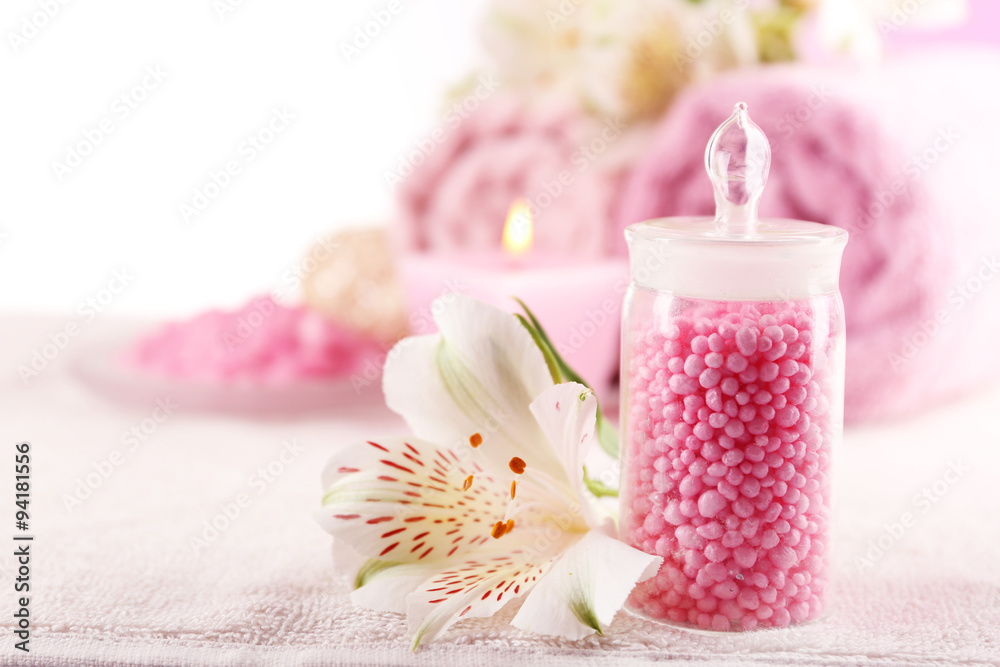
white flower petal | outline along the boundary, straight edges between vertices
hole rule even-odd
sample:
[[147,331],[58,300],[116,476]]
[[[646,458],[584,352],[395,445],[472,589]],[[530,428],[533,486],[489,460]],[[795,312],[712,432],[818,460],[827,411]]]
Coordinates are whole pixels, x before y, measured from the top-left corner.
[[407,596],[440,571],[443,566],[439,561],[434,563],[402,564],[387,567],[368,578],[364,585],[352,592],[351,601],[358,606],[372,610],[405,614],[407,610]]
[[[595,429],[597,400],[592,391],[583,385],[576,383],[563,383],[551,387],[538,396],[531,404],[530,408],[562,466],[565,478],[569,483],[569,493],[580,507],[580,511],[590,526],[596,526],[599,522],[583,492],[582,472],[584,460],[592,444],[596,442]],[[528,466],[532,466],[532,459],[527,459]]]
[[532,400],[554,384],[543,357],[527,330],[511,314],[465,295],[448,295],[433,304],[441,336],[422,336],[404,339],[391,351],[384,371],[383,386],[387,405],[403,417],[417,436],[455,449],[468,448],[470,435],[480,434],[484,442],[476,451],[493,471],[505,470],[511,457],[529,455],[547,470],[558,470],[558,459],[546,445],[539,427],[528,408]]
[[504,517],[509,497],[509,480],[493,478],[473,462],[464,463],[456,453],[416,439],[386,438],[349,447],[333,456],[323,473],[325,492],[322,509],[316,514],[317,521],[329,532],[365,556],[400,562],[438,561],[468,553],[489,540],[492,526]]
[[370,558],[361,554],[346,541],[342,539],[333,539],[331,543],[331,552],[334,571],[339,575],[339,579],[349,585],[353,586],[358,574],[366,565]]
[[513,535],[506,535],[497,541],[496,549],[455,564],[423,585],[409,596],[407,612],[410,632],[414,639],[414,647],[437,638],[449,627],[460,619],[490,617],[511,600],[523,596],[542,579],[558,555],[574,537],[564,535],[540,550],[523,545],[504,551],[500,551],[505,541],[512,539]]
[[573,640],[585,637],[595,632],[603,633],[636,584],[654,575],[663,559],[646,554],[594,529],[566,551],[544,578],[538,582],[512,621],[512,625],[524,630],[542,634],[556,635]]

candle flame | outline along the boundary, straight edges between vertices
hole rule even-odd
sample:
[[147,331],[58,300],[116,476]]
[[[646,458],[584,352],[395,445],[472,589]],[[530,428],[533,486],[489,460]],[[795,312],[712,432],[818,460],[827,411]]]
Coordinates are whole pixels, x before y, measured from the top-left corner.
[[513,256],[522,256],[531,249],[533,242],[533,224],[530,205],[525,199],[518,199],[511,206],[503,229],[502,246],[507,253]]

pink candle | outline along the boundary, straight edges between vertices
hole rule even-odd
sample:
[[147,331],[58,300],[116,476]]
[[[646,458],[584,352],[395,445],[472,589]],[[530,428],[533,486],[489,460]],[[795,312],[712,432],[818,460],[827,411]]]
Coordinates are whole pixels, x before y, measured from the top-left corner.
[[621,305],[627,286],[627,263],[617,258],[578,261],[537,254],[531,251],[531,223],[525,208],[516,202],[505,226],[503,247],[492,253],[466,253],[449,255],[433,253],[409,254],[400,259],[401,276],[410,306],[410,326],[414,333],[429,333],[433,327],[431,304],[436,298],[458,293],[471,295],[512,312],[520,310],[513,297],[519,298],[532,310],[567,363],[600,392],[611,385],[618,367]]

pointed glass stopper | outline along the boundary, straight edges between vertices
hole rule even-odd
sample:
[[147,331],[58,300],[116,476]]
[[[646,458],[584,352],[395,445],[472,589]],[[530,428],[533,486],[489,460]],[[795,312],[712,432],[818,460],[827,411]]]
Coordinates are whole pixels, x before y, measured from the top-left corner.
[[768,141],[762,130],[749,118],[746,103],[740,102],[735,105],[733,114],[713,133],[706,150],[706,167],[714,189],[716,205],[715,229],[719,235],[744,237],[756,234],[758,204],[764,188],[770,164],[770,150]]

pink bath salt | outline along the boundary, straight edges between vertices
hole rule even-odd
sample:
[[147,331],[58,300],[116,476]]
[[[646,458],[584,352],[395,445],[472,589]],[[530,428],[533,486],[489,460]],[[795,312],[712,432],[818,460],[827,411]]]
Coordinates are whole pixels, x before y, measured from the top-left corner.
[[729,530],[724,535],[721,541],[722,545],[723,546],[730,549],[737,547],[743,544],[744,540],[740,533],[734,530]]
[[752,325],[746,326],[738,331],[736,337],[737,348],[742,355],[749,356],[755,352],[757,348],[757,331]]
[[725,561],[729,556],[731,552],[719,543],[714,541],[707,544],[704,549],[705,556],[713,563],[720,563]]
[[715,521],[701,525],[697,529],[697,533],[706,539],[713,540],[721,538],[725,532],[724,526]]
[[689,474],[682,479],[679,488],[681,494],[685,496],[694,496],[700,491],[703,486],[701,479],[699,477]]
[[733,377],[726,377],[721,381],[720,385],[722,393],[727,396],[734,396],[739,390],[740,383],[738,379]]
[[778,607],[774,609],[774,614],[772,618],[773,623],[771,624],[775,627],[787,627],[791,621],[791,617],[787,608],[783,607]]
[[708,490],[698,498],[698,506],[700,514],[707,518],[712,518],[719,514],[727,504],[727,500],[717,490]]
[[723,599],[727,600],[736,598],[740,590],[731,580],[726,582],[720,583],[712,587],[711,592],[719,599]]
[[722,367],[725,362],[724,356],[718,352],[712,352],[705,355],[704,359],[707,367],[714,369],[718,369]]
[[747,546],[740,546],[733,550],[733,559],[735,564],[742,569],[748,570],[753,567],[757,559],[757,552],[754,548]]
[[679,395],[685,395],[693,393],[699,386],[698,382],[696,379],[684,374],[676,373],[669,379],[669,386],[670,390]]
[[697,354],[689,354],[684,361],[683,369],[686,374],[691,377],[698,377],[701,373],[707,367],[703,357]]
[[721,562],[709,562],[704,564],[703,570],[713,582],[721,582],[727,579],[729,572],[726,566]]
[[707,389],[715,386],[720,382],[722,375],[719,370],[712,368],[708,368],[699,375],[699,382],[702,387]]
[[[680,314],[662,328],[632,333],[627,377],[629,402],[625,417],[620,526],[622,539],[639,549],[650,544],[664,560],[658,575],[636,587],[628,605],[647,616],[708,629],[733,630],[775,627],[811,620],[822,611],[828,573],[824,551],[829,521],[829,446],[837,434],[828,396],[834,387],[828,357],[834,351],[814,348],[813,340],[829,344],[830,337],[812,333],[815,321],[809,301],[786,304],[709,302],[674,298],[671,307]],[[648,445],[663,437],[672,441],[651,458],[643,453]],[[656,474],[673,474],[671,485],[653,483]]]
[[696,529],[692,526],[688,524],[684,524],[675,530],[674,535],[678,543],[683,547],[704,546],[705,542],[704,539],[697,535]]
[[737,597],[737,603],[745,609],[752,611],[756,609],[760,606],[760,600],[759,595],[756,590],[748,587],[743,587]]
[[667,505],[664,511],[664,519],[671,524],[677,526],[684,524],[686,517],[680,512],[680,502],[676,500],[672,500]]
[[360,336],[314,311],[303,307],[290,307],[279,304],[270,296],[256,297],[236,311],[211,310],[184,321],[168,323],[140,340],[125,354],[124,362],[136,368],[172,378],[218,384],[244,383],[282,385],[309,379],[340,378],[359,373],[382,352],[378,342]]
[[769,551],[769,559],[773,565],[783,571],[788,571],[792,565],[796,564],[797,558],[794,551],[789,546],[778,546]]
[[747,358],[741,354],[737,353],[731,353],[727,358],[725,364],[725,369],[737,374],[743,372],[748,366]]

